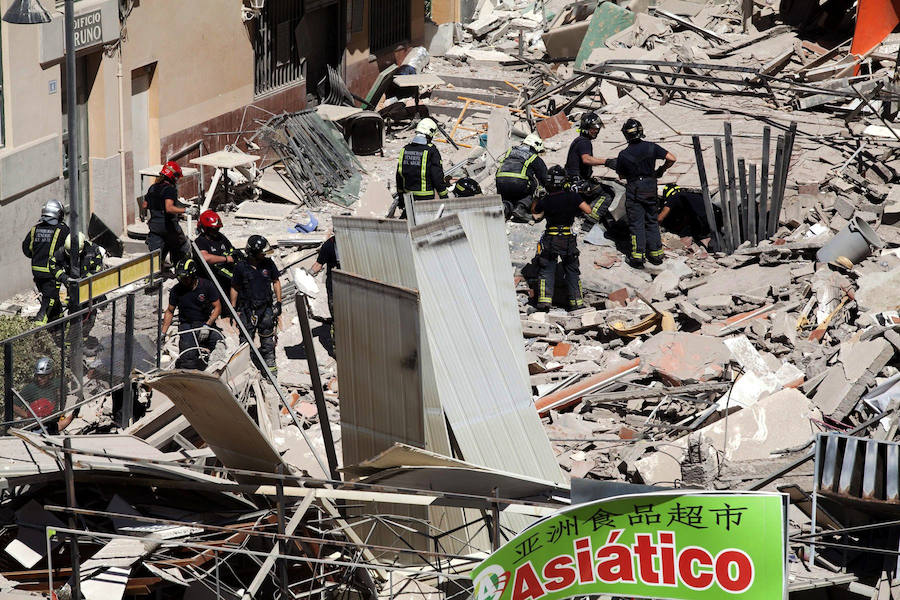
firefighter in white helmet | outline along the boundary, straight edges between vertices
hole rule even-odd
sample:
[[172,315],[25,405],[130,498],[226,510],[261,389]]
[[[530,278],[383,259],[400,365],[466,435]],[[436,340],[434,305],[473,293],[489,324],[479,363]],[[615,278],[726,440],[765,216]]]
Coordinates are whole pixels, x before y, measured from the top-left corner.
[[449,197],[440,153],[431,141],[438,129],[436,123],[430,118],[423,118],[416,127],[416,133],[411,142],[400,151],[396,174],[396,186],[401,199],[401,207],[403,194],[412,194],[414,200],[428,200],[435,199],[435,195],[441,198]]
[[522,143],[509,149],[502,158],[495,179],[497,191],[501,196],[507,217],[519,222],[528,222],[530,218],[530,209],[535,191],[539,188],[546,188],[548,180],[548,168],[539,154],[544,151],[544,144],[539,135],[532,133],[527,136]]

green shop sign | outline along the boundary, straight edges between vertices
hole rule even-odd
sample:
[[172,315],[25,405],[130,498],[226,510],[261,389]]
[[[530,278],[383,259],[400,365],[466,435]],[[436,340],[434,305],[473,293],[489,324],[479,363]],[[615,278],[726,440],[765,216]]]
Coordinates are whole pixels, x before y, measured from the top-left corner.
[[749,600],[774,600],[786,598],[786,500],[782,494],[754,493],[670,493],[666,492],[615,497],[576,506],[543,519],[513,538],[473,570],[474,600],[554,600],[597,593],[634,598],[663,598],[675,600],[706,600],[736,597]]

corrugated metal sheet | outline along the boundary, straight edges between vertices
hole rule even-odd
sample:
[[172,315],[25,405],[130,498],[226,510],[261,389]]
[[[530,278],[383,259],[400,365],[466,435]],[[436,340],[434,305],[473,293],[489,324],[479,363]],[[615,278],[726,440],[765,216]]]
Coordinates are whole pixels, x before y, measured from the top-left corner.
[[341,432],[343,465],[355,465],[388,449],[397,441],[422,448],[426,446],[420,370],[419,310],[417,293],[409,289],[385,284],[337,270],[333,274],[336,346],[340,397]]
[[523,381],[530,389],[530,383],[524,349],[524,340],[519,314],[504,215],[500,195],[492,195],[458,199],[450,201],[422,201],[415,203],[420,224],[431,221],[439,214],[443,216],[457,215],[469,241],[490,295],[512,349],[517,356],[516,364],[520,369]]
[[516,362],[521,359],[512,349],[479,268],[472,248],[458,216],[453,215],[412,228],[411,233],[420,299],[429,339],[440,340],[431,347],[440,399],[465,460],[493,468],[561,483],[563,478],[546,434],[532,403],[530,391],[523,380]]
[[[403,221],[352,217],[334,216],[333,223],[342,270],[390,285],[418,289],[413,261],[412,250],[407,224]],[[452,455],[444,414],[439,398],[425,328],[420,325],[421,343],[421,371],[426,433],[426,449],[448,456]]]

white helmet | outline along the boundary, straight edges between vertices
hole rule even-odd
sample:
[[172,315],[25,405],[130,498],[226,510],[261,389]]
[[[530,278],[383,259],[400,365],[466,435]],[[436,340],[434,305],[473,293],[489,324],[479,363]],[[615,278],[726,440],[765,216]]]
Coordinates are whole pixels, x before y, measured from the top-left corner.
[[540,153],[544,151],[544,144],[542,139],[539,135],[535,133],[531,133],[524,140],[523,144],[532,148],[535,152]]
[[41,219],[55,220],[58,222],[62,221],[65,213],[64,208],[58,200],[54,199],[50,199],[43,206],[41,215]]
[[[78,249],[79,253],[83,248],[85,243],[85,237],[84,233],[77,233],[78,241]],[[69,234],[71,235],[67,236],[65,241],[64,246],[66,253],[71,253],[71,241],[74,234]]]
[[416,132],[424,135],[430,138],[434,136],[438,129],[437,125],[433,119],[425,117],[418,124],[416,128]]

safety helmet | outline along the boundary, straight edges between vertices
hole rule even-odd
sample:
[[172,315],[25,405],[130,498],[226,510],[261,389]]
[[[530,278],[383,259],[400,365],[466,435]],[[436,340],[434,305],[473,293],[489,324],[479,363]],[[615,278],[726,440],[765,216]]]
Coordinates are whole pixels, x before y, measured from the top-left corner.
[[680,188],[674,183],[668,183],[663,188],[663,192],[662,196],[666,199],[677,192]]
[[[84,247],[86,239],[84,234],[80,232],[77,233],[78,247],[79,253]],[[72,237],[77,234],[71,234],[65,238],[64,246],[66,253],[71,253],[71,247]]]
[[163,166],[159,174],[173,181],[176,181],[183,176],[182,170],[178,164],[174,161],[167,161]]
[[177,263],[175,271],[176,277],[181,280],[191,279],[197,276],[197,268],[195,260],[189,257],[181,260]]
[[622,127],[622,132],[626,140],[630,142],[636,140],[638,140],[644,137],[644,133],[642,125],[640,122],[633,118],[629,118]]
[[212,210],[207,210],[199,215],[198,225],[203,231],[217,231],[222,228],[222,221],[218,214]]
[[587,112],[582,115],[579,128],[581,132],[586,132],[593,129],[599,129],[601,125],[599,114],[592,112]]
[[42,206],[41,220],[55,220],[60,223],[64,217],[65,213],[64,208],[58,200],[54,199],[50,199]]
[[51,375],[53,370],[53,364],[52,360],[48,357],[41,357],[36,361],[34,371],[34,375]]
[[548,189],[551,191],[558,191],[563,189],[567,180],[567,174],[564,168],[560,165],[553,165],[548,171]]
[[259,235],[251,235],[247,241],[246,250],[249,255],[261,256],[269,246],[267,239]]
[[479,195],[483,193],[478,182],[473,179],[468,177],[458,179],[453,189],[454,195],[456,197],[469,197]]
[[430,118],[426,117],[419,121],[418,125],[416,127],[416,132],[424,135],[430,138],[434,136],[438,129],[436,122]]
[[535,152],[540,153],[544,151],[544,144],[542,139],[537,133],[532,133],[527,136],[524,141],[523,145],[531,147]]

